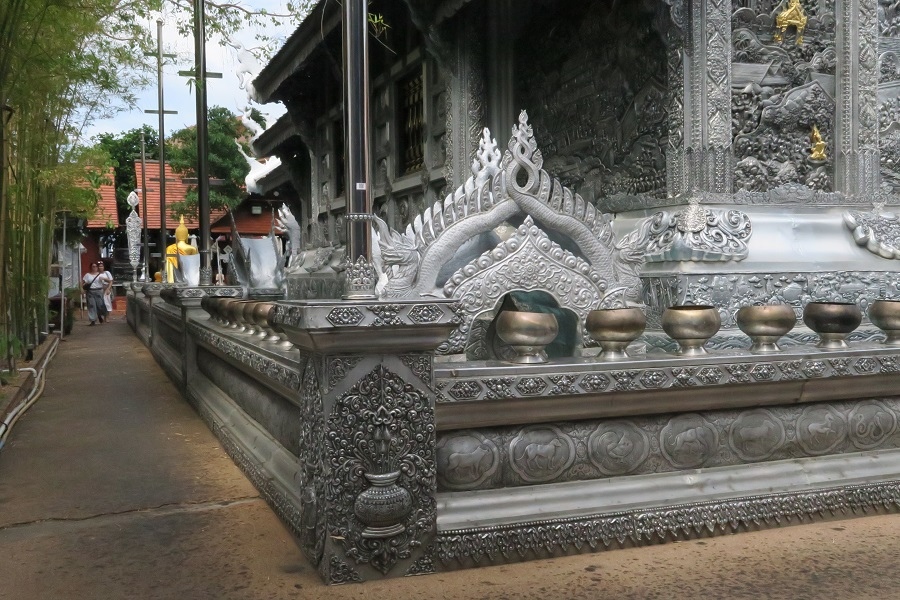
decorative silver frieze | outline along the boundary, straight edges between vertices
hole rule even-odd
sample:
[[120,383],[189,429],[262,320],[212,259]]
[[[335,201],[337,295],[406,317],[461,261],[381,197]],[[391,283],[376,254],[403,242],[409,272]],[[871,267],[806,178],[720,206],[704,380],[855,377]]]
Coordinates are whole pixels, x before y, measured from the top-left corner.
[[744,531],[761,527],[773,527],[796,520],[801,522],[884,510],[893,511],[900,509],[900,484],[896,480],[877,483],[847,486],[820,490],[735,498],[644,510],[636,510],[585,518],[549,520],[504,526],[440,531],[436,544],[436,555],[445,568],[450,569],[475,565],[496,564],[571,554],[583,553],[586,546],[594,551],[620,546],[649,544]]
[[851,232],[854,240],[858,245],[864,247],[872,253],[887,259],[900,259],[900,218],[897,214],[878,211],[865,212],[857,211],[846,211],[843,216],[844,223]]
[[255,351],[253,346],[232,341],[211,330],[189,321],[188,326],[189,334],[195,339],[210,346],[230,358],[249,367],[253,370],[267,378],[271,379],[288,389],[297,390],[300,386],[300,374],[293,366],[282,364],[270,358]]
[[867,450],[900,448],[900,434],[897,426],[900,419],[900,398],[891,397],[855,402],[823,403],[809,405],[710,411],[675,415],[654,415],[515,427],[511,426],[447,432],[438,435],[437,465],[439,489],[453,491],[496,489],[500,487],[591,480],[615,476],[656,474],[687,469],[720,467],[857,452]]
[[752,229],[749,216],[740,211],[708,209],[692,203],[689,207],[674,213],[663,211],[655,214],[640,224],[636,230],[624,238],[619,247],[632,248],[635,253],[643,252],[648,263],[674,261],[740,261],[746,258],[749,252],[747,242],[751,235]]
[[559,367],[555,372],[546,374],[516,374],[500,377],[469,378],[462,369],[454,376],[449,377],[444,373],[437,374],[437,379],[444,384],[438,390],[438,403],[459,402],[533,397],[554,386],[553,378],[565,377],[574,383],[567,385],[568,393],[576,395],[700,386],[710,386],[743,383],[784,381],[837,376],[861,376],[897,372],[900,358],[897,353],[870,349],[865,356],[829,356],[827,352],[818,356],[760,361],[759,357],[747,354],[729,357],[730,362],[704,365],[679,365],[676,359],[666,366],[618,368],[614,364],[598,363],[591,365],[591,369]]

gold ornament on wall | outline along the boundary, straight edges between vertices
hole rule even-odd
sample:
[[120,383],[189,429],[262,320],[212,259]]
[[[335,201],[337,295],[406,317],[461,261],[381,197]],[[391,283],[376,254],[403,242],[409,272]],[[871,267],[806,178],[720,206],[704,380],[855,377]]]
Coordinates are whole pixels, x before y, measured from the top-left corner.
[[810,159],[818,161],[826,160],[827,157],[825,152],[826,144],[821,135],[816,125],[814,125],[810,135],[811,150]]
[[803,33],[808,20],[800,3],[800,0],[789,0],[787,7],[780,13],[776,17],[776,26],[777,30],[774,35],[774,41],[781,42],[787,29],[792,26],[796,28],[796,44],[801,45],[803,41]]

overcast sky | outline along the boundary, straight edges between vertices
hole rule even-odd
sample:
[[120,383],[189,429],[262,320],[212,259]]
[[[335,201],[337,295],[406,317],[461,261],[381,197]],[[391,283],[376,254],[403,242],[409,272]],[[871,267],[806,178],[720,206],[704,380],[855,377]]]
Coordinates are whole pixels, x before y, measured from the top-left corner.
[[[188,70],[193,66],[194,46],[193,38],[180,37],[174,27],[164,22],[163,33],[163,52],[179,55],[177,59],[168,59],[170,64],[165,64],[163,81],[165,110],[178,110],[178,115],[165,115],[165,128],[167,137],[171,132],[196,124],[196,100],[193,88],[188,88],[187,79],[176,74],[180,70]],[[208,107],[222,106],[237,114],[241,113],[249,103],[247,93],[240,88],[240,81],[236,73],[246,56],[242,57],[233,47],[220,45],[218,38],[207,43],[207,71],[222,73],[222,79],[208,79]],[[84,139],[88,140],[99,133],[119,134],[148,124],[154,128],[158,127],[158,114],[143,113],[144,109],[158,109],[158,93],[155,77],[150,87],[138,92],[137,107],[120,113],[113,118],[96,121],[86,132]],[[285,111],[280,104],[253,105],[267,117],[269,125]],[[236,41],[248,48],[254,48],[260,43],[254,40],[254,31],[248,28],[237,36]],[[294,26],[286,25],[282,27],[266,27],[267,34],[285,38],[293,32]],[[243,4],[258,7],[264,7],[271,12],[277,10],[280,2],[261,0],[254,0]],[[147,23],[155,38],[156,24],[154,19]],[[253,67],[257,70],[262,67],[257,64]]]

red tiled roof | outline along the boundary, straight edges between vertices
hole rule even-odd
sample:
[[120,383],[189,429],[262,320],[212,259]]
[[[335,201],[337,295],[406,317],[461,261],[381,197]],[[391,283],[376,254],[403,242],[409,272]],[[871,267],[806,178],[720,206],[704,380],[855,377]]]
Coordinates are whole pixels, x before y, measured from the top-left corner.
[[[147,227],[152,230],[158,230],[160,226],[160,168],[159,161],[148,161],[146,162],[147,210]],[[182,182],[183,176],[174,172],[169,164],[165,164],[166,205],[184,200],[191,185]],[[179,218],[167,210],[166,217],[166,230],[173,230],[179,225]],[[139,188],[142,182],[142,161],[135,161],[136,182]],[[185,218],[185,224],[188,229],[199,229],[199,221],[193,216]],[[227,212],[225,210],[213,209],[210,215],[210,223],[214,222]],[[138,206],[138,213],[141,214],[142,202]]]
[[[263,201],[246,199],[233,210],[234,218],[238,233],[243,235],[264,236],[269,235],[272,225],[272,210],[278,210],[282,202]],[[231,233],[231,220],[226,212],[217,220],[211,222],[211,233],[227,234]],[[258,215],[252,214],[251,207],[255,205],[262,205],[262,212]]]
[[119,225],[117,204],[116,201],[114,179],[115,173],[113,168],[109,168],[106,179],[107,183],[101,184],[98,190],[99,198],[96,210],[94,214],[87,222],[86,229],[98,229],[117,228]]

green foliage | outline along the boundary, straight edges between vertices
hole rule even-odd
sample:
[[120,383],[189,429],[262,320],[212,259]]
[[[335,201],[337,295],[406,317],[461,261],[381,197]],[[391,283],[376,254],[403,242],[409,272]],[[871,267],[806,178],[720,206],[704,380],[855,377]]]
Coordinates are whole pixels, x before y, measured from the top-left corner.
[[[251,168],[241,152],[245,151],[236,140],[240,137],[239,120],[225,108],[216,106],[209,109],[208,117],[208,168],[210,178],[225,180],[223,185],[210,187],[210,208],[232,208],[240,202],[244,195],[244,180]],[[194,126],[174,132],[168,139],[167,150],[167,160],[175,171],[185,177],[196,177],[196,166],[198,162],[197,145],[197,132]],[[172,212],[179,215],[196,215],[198,202],[196,186],[191,186],[184,202],[172,203]]]
[[143,132],[144,140],[145,156],[147,160],[158,160],[159,154],[159,140],[157,131],[149,125],[144,125],[143,128],[133,129],[127,132],[119,134],[104,133],[94,137],[94,149],[104,152],[109,156],[115,169],[115,187],[117,204],[120,210],[124,215],[130,209],[126,201],[129,194],[140,187],[140,182],[136,181],[134,162],[141,159],[141,136]]

